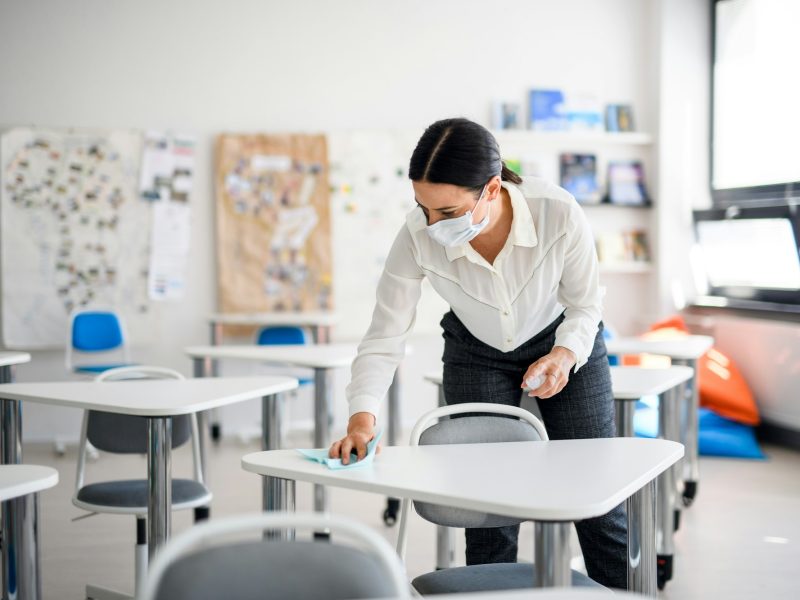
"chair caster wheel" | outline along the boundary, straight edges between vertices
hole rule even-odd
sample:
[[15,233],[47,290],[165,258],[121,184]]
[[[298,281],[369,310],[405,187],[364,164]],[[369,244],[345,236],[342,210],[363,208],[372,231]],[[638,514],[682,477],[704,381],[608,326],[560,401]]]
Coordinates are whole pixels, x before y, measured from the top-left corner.
[[383,520],[386,526],[391,527],[395,525],[397,521],[397,515],[399,510],[400,500],[392,498],[387,498],[387,506],[383,514]]
[[657,555],[657,586],[659,590],[663,590],[667,582],[672,579],[673,567],[673,555]]
[[689,507],[693,502],[697,494],[698,481],[685,481],[684,484],[683,498],[683,502],[684,506]]

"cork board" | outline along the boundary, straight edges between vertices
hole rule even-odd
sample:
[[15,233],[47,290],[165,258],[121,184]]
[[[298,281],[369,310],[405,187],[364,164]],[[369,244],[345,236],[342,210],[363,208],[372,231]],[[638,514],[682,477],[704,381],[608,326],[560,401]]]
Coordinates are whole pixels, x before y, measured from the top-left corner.
[[255,134],[251,135],[223,134],[217,139],[215,180],[217,219],[217,239],[219,310],[225,312],[319,311],[333,309],[331,235],[328,172],[327,142],[324,135],[286,134],[275,135]]

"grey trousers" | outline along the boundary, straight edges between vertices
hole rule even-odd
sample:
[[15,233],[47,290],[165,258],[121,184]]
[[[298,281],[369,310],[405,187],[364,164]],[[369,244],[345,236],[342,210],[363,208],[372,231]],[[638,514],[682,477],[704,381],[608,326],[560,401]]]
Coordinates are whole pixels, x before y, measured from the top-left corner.
[[[551,351],[555,340],[555,330],[563,319],[562,315],[537,335],[516,349],[505,353],[485,344],[473,336],[451,310],[441,321],[445,341],[443,359],[443,389],[447,404],[487,402],[519,406],[521,399],[520,385],[528,366]],[[558,395],[537,402],[549,436],[552,440],[615,437],[614,403],[607,354],[603,339],[601,322],[589,360],[578,372],[570,374],[568,383]],[[627,523],[624,507],[620,505],[606,515],[576,523],[577,532],[589,576],[600,584],[620,589],[627,589]],[[516,562],[519,526],[494,528],[466,529],[467,565],[502,562]]]

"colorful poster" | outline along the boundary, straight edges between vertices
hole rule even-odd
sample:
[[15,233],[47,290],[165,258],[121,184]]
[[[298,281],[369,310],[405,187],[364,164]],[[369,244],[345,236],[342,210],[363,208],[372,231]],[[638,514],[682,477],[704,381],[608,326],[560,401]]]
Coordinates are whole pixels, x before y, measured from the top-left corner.
[[147,281],[150,222],[150,203],[140,200],[137,191],[138,170],[141,151],[141,134],[133,131],[67,131],[20,128],[7,131],[0,139],[0,156],[2,160],[1,202],[2,208],[2,308],[3,342],[7,347],[26,348],[64,347],[69,315],[74,308],[86,306],[113,307],[125,317],[131,332],[147,331],[146,323],[148,312]]
[[326,138],[321,135],[226,135],[218,137],[216,164],[219,306],[222,312],[311,311],[332,309],[332,268],[327,149]]

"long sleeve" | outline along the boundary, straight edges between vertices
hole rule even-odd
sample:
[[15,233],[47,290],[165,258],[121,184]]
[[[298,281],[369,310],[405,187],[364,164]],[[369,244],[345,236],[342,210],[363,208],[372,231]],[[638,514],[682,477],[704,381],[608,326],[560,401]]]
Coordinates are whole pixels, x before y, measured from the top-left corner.
[[411,236],[407,227],[403,226],[396,238],[387,258],[385,267],[378,285],[375,306],[370,327],[359,345],[358,354],[351,367],[351,381],[346,390],[350,415],[360,412],[369,412],[377,417],[384,397],[392,381],[397,366],[404,356],[406,340],[413,327],[416,315],[417,304],[420,298],[423,273],[415,259]]
[[578,205],[574,204],[571,209],[567,232],[566,247],[563,270],[558,289],[558,301],[565,306],[565,318],[556,331],[555,345],[565,347],[574,352],[577,358],[575,372],[586,363],[592,350],[594,341],[602,315],[602,301],[606,290],[599,285],[599,268],[592,233],[584,213]]

